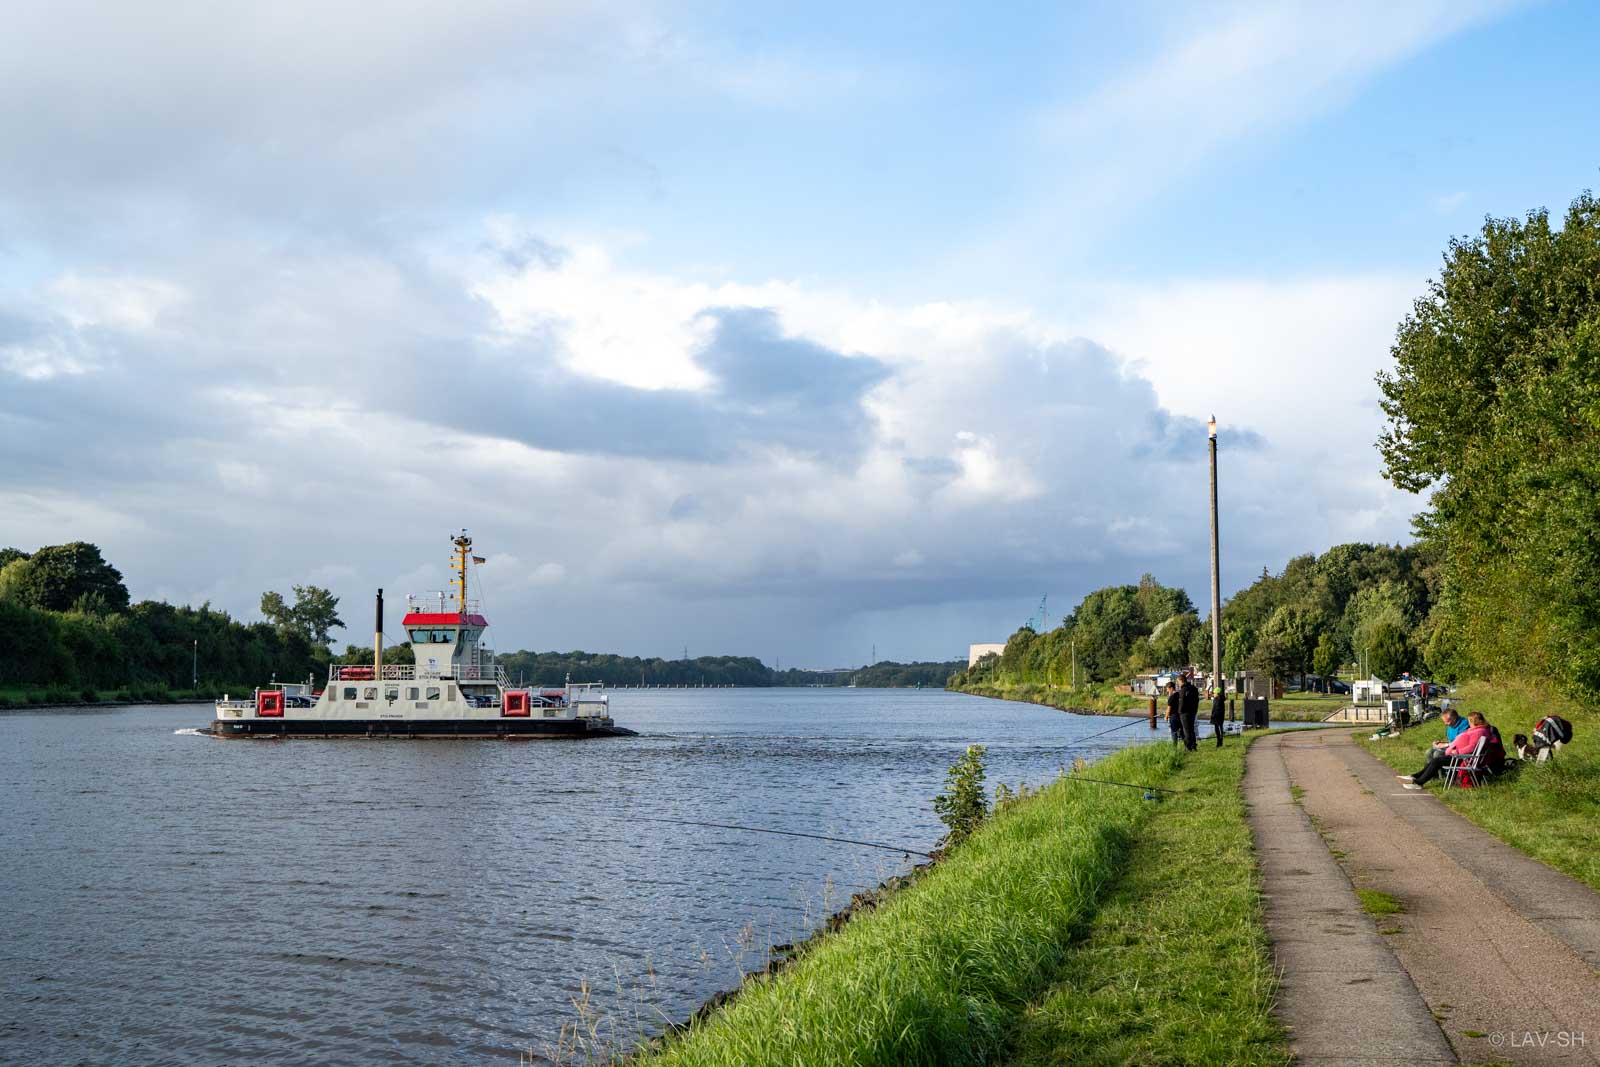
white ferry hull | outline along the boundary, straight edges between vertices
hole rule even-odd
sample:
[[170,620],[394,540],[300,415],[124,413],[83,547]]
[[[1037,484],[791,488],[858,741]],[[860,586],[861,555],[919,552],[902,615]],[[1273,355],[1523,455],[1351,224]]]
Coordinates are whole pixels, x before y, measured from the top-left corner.
[[210,725],[211,735],[224,738],[461,738],[549,739],[618,736],[635,736],[636,732],[616,725],[608,718],[587,716],[579,718],[551,719],[356,719],[352,718],[298,719],[216,719]]

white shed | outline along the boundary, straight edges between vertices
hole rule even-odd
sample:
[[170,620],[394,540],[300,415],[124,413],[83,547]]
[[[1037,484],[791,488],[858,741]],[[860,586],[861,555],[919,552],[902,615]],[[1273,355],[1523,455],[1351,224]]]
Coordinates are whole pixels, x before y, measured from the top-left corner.
[[1353,704],[1380,704],[1385,698],[1385,691],[1386,683],[1382,680],[1375,677],[1352,682],[1351,693]]

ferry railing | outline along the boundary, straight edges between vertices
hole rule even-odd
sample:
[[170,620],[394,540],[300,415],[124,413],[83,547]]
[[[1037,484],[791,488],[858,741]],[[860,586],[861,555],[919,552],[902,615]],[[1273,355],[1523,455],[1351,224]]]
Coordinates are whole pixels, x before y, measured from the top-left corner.
[[[373,666],[369,664],[338,664],[330,666],[330,681],[374,681]],[[417,679],[417,668],[413,665],[386,664],[382,666],[379,681],[408,681]]]
[[[454,592],[429,591],[423,593],[407,594],[407,613],[431,613],[454,614],[456,605]],[[469,598],[464,604],[466,614],[481,614],[481,601]]]

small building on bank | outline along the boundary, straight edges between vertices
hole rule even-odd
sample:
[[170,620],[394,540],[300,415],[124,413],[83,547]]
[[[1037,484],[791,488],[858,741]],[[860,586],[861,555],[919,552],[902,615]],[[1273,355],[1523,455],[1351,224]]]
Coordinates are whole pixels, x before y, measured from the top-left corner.
[[983,656],[991,654],[998,655],[1002,654],[1006,647],[1004,643],[969,644],[969,653],[968,668],[974,666]]

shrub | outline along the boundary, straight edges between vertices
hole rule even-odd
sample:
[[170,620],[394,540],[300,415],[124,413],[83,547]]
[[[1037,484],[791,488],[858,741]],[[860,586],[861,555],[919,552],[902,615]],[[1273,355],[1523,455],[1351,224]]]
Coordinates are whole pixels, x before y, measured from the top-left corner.
[[941,842],[941,847],[952,848],[960,844],[972,833],[988,814],[988,801],[985,785],[984,757],[986,750],[982,745],[968,746],[963,756],[947,772],[945,791],[935,797],[933,802],[935,810],[948,830]]

